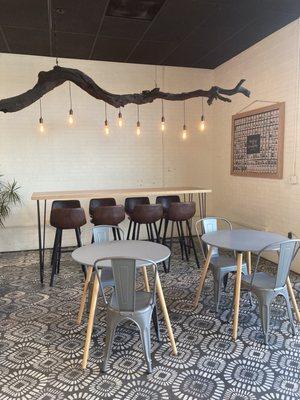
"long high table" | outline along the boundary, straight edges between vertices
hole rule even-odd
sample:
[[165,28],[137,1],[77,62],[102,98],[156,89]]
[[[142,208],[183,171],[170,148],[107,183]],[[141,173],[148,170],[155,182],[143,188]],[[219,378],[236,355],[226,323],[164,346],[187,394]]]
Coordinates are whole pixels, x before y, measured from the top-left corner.
[[[39,256],[40,280],[42,285],[44,281],[45,249],[46,228],[47,200],[59,200],[86,199],[110,197],[128,197],[145,196],[176,195],[184,195],[184,200],[193,201],[195,195],[198,199],[200,218],[206,217],[206,198],[208,193],[212,190],[199,187],[168,187],[158,188],[152,187],[150,188],[121,189],[89,190],[54,191],[44,192],[34,192],[32,195],[31,200],[36,201],[37,205],[38,238],[39,248]],[[43,211],[41,208],[41,201],[43,204]]]

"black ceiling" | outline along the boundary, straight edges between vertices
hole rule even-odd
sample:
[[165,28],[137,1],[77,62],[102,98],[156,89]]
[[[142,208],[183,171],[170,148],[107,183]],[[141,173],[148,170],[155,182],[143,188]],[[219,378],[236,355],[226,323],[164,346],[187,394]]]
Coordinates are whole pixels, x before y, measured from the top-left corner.
[[0,52],[8,52],[26,54],[124,62],[206,68],[214,68],[300,16],[300,0],[0,0]]

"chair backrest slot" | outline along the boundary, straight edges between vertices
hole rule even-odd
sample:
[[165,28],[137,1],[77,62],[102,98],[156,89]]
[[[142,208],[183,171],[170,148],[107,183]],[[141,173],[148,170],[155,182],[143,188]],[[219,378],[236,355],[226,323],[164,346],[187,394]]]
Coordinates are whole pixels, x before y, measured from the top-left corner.
[[135,304],[136,282],[136,261],[132,259],[112,259],[112,265],[113,273],[115,284],[115,290],[118,308],[120,312],[135,312]]

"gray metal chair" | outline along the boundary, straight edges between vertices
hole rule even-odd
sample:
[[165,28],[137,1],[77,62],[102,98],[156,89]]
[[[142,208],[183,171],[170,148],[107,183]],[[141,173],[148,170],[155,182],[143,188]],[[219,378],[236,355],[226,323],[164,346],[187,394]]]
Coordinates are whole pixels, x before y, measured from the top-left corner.
[[[288,277],[289,270],[292,262],[296,255],[299,249],[300,243],[300,239],[294,239],[268,245],[259,252],[255,268],[252,274],[247,276],[242,277],[241,285],[243,289],[255,294],[258,300],[264,338],[265,344],[268,344],[269,323],[270,317],[270,307],[273,300],[278,296],[283,296],[286,302],[288,315],[291,325],[293,333],[295,334],[295,329],[286,281]],[[262,255],[271,251],[277,251],[278,255],[278,264],[276,276],[270,274],[265,272],[256,272]]]
[[[231,256],[220,254],[218,248],[212,248],[212,255],[210,263],[210,267],[213,275],[214,283],[214,296],[216,311],[217,313],[219,310],[219,306],[223,287],[226,289],[227,282],[229,273],[235,273],[237,268],[235,254]],[[218,224],[223,223],[227,229],[232,230],[232,225],[229,220],[222,217],[207,217],[196,221],[195,226],[197,236],[199,240],[201,250],[204,258],[206,258],[207,254],[207,246],[203,243],[201,238],[202,234],[218,231]],[[248,272],[246,263],[243,263],[242,268],[242,273],[247,276]]]
[[[101,292],[107,308],[107,328],[102,371],[106,372],[111,351],[115,332],[117,325],[126,320],[131,320],[138,326],[140,333],[147,365],[148,373],[152,373],[151,352],[151,343],[150,336],[151,318],[155,315],[156,330],[158,327],[158,322],[156,308],[156,289],[157,267],[156,263],[150,260],[140,259],[132,259],[117,257],[119,258],[106,258],[98,259],[94,265],[94,270],[98,278]],[[152,291],[148,292],[136,290],[137,261],[143,262],[152,267],[154,273],[153,286]],[[115,284],[114,291],[109,301],[105,296],[101,273],[102,267],[98,264],[108,262],[110,260]]]
[[[85,237],[86,237],[88,233],[88,242],[99,243],[113,240],[117,240],[116,237],[116,232],[119,232],[117,237],[121,237],[121,240],[124,240],[125,235],[123,229],[117,226],[107,225],[98,225],[100,226],[95,226],[89,229],[82,230],[81,235],[82,243],[86,243]],[[101,278],[103,287],[114,287],[114,282],[112,270],[109,266],[102,268]]]

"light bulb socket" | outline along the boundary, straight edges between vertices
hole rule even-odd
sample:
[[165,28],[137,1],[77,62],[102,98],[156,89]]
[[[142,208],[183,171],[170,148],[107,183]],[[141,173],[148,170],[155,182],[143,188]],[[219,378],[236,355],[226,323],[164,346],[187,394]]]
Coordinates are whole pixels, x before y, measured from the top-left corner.
[[185,123],[183,126],[183,131],[186,131],[187,129]]
[[205,119],[203,114],[201,117],[201,122],[204,122]]
[[165,121],[165,117],[163,115],[161,118],[161,122],[164,123]]
[[137,121],[137,127],[140,127],[140,121]]
[[105,126],[108,127],[108,120],[106,118],[105,122]]
[[69,115],[72,116],[73,114],[73,110],[71,108],[69,111]]
[[119,110],[118,117],[120,120],[122,118],[122,114]]
[[43,118],[41,116],[39,119],[39,123],[42,124],[43,124]]

